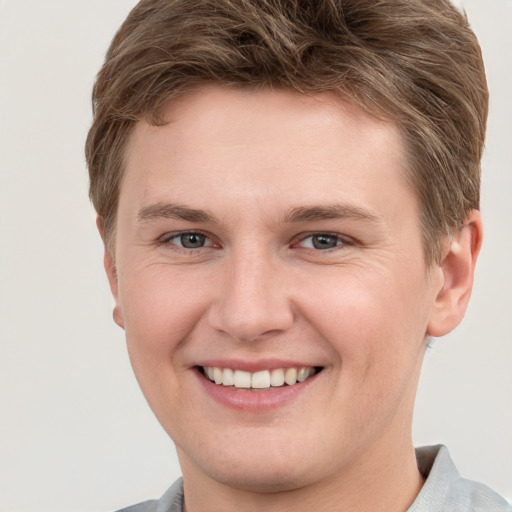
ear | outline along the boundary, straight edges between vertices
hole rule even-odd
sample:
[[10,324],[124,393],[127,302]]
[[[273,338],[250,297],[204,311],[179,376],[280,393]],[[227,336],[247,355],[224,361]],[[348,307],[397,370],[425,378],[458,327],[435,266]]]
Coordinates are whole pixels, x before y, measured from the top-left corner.
[[468,305],[472,289],[476,262],[482,243],[483,231],[480,211],[472,210],[462,228],[453,234],[452,238],[447,241],[447,246],[443,252],[442,259],[439,268],[442,277],[441,282],[428,326],[428,334],[435,337],[439,337],[449,333],[462,321]]
[[118,284],[117,270],[116,269],[114,256],[109,249],[106,242],[103,221],[103,219],[97,215],[96,224],[104,245],[104,265],[113,298],[114,298],[115,304],[113,311],[113,319],[117,325],[124,329],[124,320],[121,309],[119,305]]

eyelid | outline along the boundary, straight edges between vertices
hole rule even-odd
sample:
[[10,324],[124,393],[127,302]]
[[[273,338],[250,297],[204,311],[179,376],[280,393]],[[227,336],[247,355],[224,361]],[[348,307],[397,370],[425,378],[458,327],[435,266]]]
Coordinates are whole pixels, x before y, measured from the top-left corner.
[[349,236],[338,233],[325,231],[318,231],[316,232],[304,233],[295,237],[295,239],[292,243],[292,246],[296,246],[308,239],[310,239],[316,236],[323,236],[332,237],[336,238],[338,242],[335,247],[325,249],[305,248],[320,252],[327,252],[331,250],[335,250],[344,246],[352,246],[356,244],[355,240]]
[[[213,247],[218,246],[215,242],[212,236],[206,232],[196,229],[188,229],[186,230],[181,230],[173,232],[169,232],[162,235],[157,238],[156,243],[158,245],[171,245],[178,250],[187,251],[197,251],[201,249]],[[193,248],[186,248],[171,241],[174,239],[180,237],[184,235],[189,235],[191,234],[195,234],[204,236],[209,243],[202,247],[191,249]]]
[[[176,250],[188,252],[196,252],[202,249],[206,249],[220,247],[212,235],[199,229],[188,229],[168,232],[160,236],[156,239],[155,244],[164,246],[167,245],[172,246]],[[352,246],[357,244],[357,241],[346,235],[334,232],[324,231],[316,231],[314,232],[302,233],[294,237],[291,242],[291,246],[298,246],[306,240],[310,239],[316,236],[320,236],[335,237],[338,242],[335,247],[324,249],[311,248],[303,247],[306,249],[310,249],[316,252],[328,252],[346,246]],[[204,236],[209,244],[196,248],[187,248],[171,241],[174,239],[187,234],[198,234]]]

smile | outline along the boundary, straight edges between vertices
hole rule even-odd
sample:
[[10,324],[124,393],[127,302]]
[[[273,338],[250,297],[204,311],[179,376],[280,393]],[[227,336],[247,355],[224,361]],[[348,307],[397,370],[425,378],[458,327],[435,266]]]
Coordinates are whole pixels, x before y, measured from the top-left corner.
[[253,373],[237,369],[213,367],[202,367],[202,373],[208,380],[220,386],[231,387],[242,389],[268,389],[272,387],[292,386],[298,383],[303,382],[318,372],[320,369],[313,367],[300,367],[280,368],[269,370],[258,371]]

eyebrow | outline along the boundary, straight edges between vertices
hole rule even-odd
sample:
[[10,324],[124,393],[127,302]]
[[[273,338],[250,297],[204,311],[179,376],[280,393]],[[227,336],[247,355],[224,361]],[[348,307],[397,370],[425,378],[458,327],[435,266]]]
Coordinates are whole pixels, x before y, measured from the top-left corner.
[[284,221],[292,223],[309,222],[334,219],[346,219],[361,220],[373,222],[378,222],[382,221],[382,217],[370,210],[358,206],[347,204],[331,204],[333,205],[322,206],[300,207],[293,208],[285,214]]
[[[287,223],[314,222],[316,221],[336,219],[348,219],[361,220],[373,222],[378,222],[383,219],[372,211],[358,206],[347,204],[334,204],[325,206],[302,206],[293,208],[286,212],[283,217],[283,221]],[[137,215],[137,221],[142,222],[163,219],[173,219],[186,221],[196,223],[202,223],[219,224],[220,222],[214,215],[207,211],[176,204],[159,202],[151,205],[146,206],[140,209]]]
[[203,210],[195,209],[180,205],[160,202],[152,205],[146,206],[140,209],[137,215],[137,220],[140,222],[162,219],[174,219],[197,223],[217,223],[217,221],[211,213]]

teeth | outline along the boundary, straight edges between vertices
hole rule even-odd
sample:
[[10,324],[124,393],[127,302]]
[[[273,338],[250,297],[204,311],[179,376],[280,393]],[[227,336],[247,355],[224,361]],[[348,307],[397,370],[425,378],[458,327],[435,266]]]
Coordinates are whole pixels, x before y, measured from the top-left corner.
[[215,367],[213,370],[213,374],[214,380],[216,384],[222,384],[223,382],[223,371],[219,368]]
[[223,379],[222,384],[225,386],[230,386],[234,385],[234,371],[228,368],[223,370]]
[[297,380],[298,382],[302,382],[306,380],[310,375],[311,377],[311,370],[314,370],[311,368],[300,368],[297,373]]
[[239,370],[235,370],[234,373],[234,386],[237,388],[250,388],[251,386],[251,373],[249,372]]
[[286,384],[291,385],[295,384],[297,381],[297,369],[295,368],[288,368],[285,373],[285,380]]
[[282,369],[274,369],[276,370],[272,370],[270,377],[270,382],[271,386],[275,387],[279,387],[284,385],[285,379],[284,374],[284,370]]
[[271,387],[282,387],[284,384],[291,385],[304,381],[315,373],[315,369],[312,367],[288,368],[284,369],[265,370],[252,373],[246,371],[215,367],[203,367],[204,373],[208,379],[218,385],[229,386],[245,389],[267,389]]
[[253,373],[251,379],[251,387],[254,388],[261,389],[265,388],[269,388],[271,384],[270,372],[265,370],[266,371],[261,371]]

